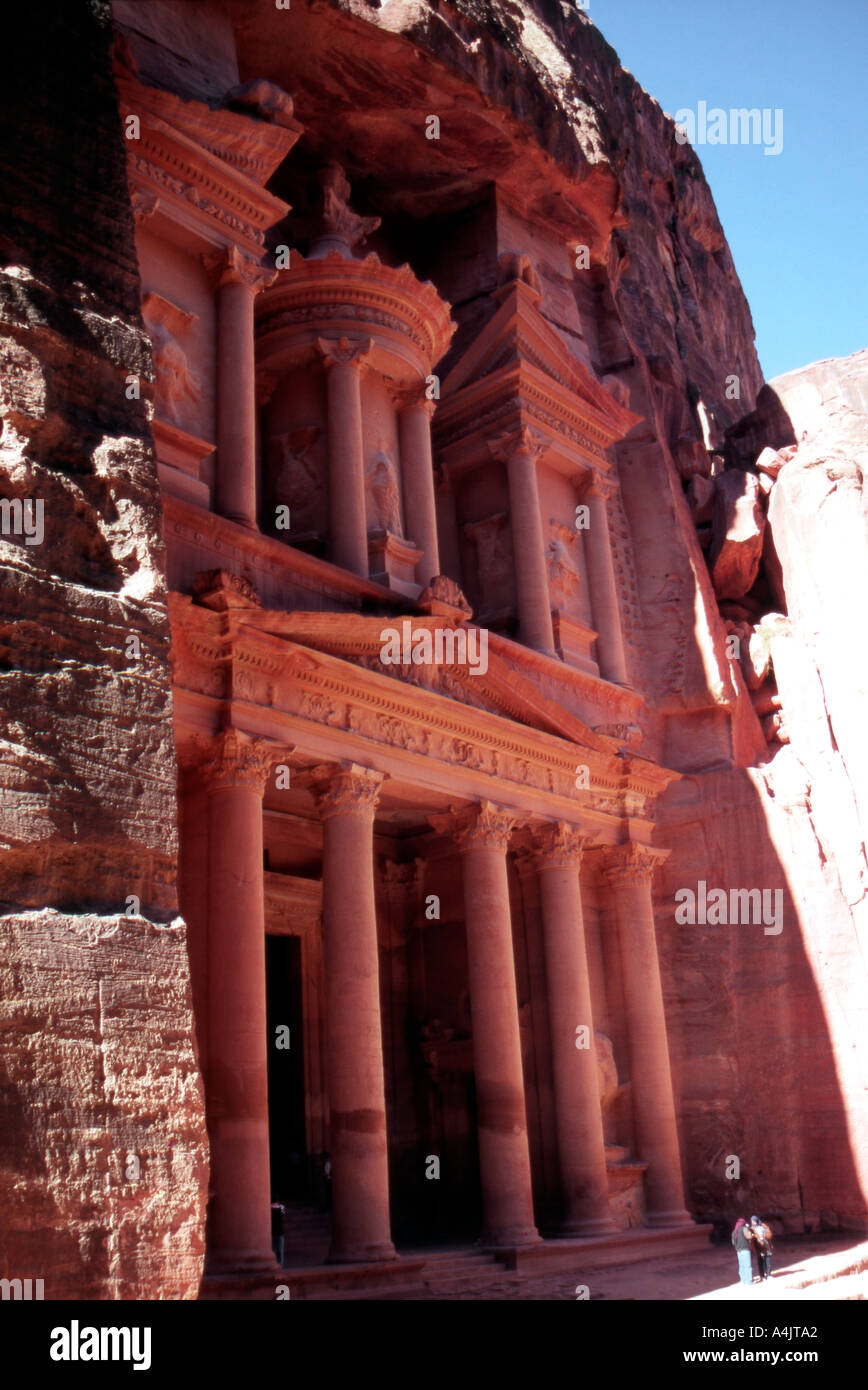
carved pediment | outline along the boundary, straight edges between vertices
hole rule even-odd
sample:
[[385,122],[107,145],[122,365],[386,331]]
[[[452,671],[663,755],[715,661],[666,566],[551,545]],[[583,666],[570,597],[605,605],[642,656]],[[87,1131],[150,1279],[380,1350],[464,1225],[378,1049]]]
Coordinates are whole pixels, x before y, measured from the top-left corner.
[[623,437],[638,419],[617,400],[570,350],[562,336],[539,310],[540,293],[526,272],[499,290],[501,302],[496,313],[450,371],[442,386],[443,400],[451,404],[460,394],[516,367],[539,374],[572,403],[574,409],[611,441]]
[[[583,722],[544,696],[520,671],[488,646],[488,631],[471,624],[449,624],[441,618],[418,615],[408,618],[370,618],[338,613],[289,613],[259,610],[245,615],[245,626],[329,654],[391,680],[401,682],[540,731],[557,735],[605,752],[608,746]],[[444,659],[429,661],[423,659],[430,651]]]

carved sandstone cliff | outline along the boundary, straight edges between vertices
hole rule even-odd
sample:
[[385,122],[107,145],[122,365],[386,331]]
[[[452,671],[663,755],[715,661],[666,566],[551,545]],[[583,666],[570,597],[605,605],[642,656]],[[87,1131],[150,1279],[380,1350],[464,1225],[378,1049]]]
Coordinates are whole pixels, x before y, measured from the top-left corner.
[[[153,374],[143,326],[121,131],[109,59],[109,6],[53,6],[16,30],[22,52],[11,56],[4,84],[0,141],[4,194],[0,238],[0,487],[3,515],[0,561],[2,754],[0,812],[0,1012],[0,1275],[45,1280],[45,1298],[195,1297],[201,1272],[207,1163],[203,1102],[194,1049],[184,923],[175,914],[175,760],[172,740],[167,611],[156,472],[146,402]],[[61,74],[77,73],[73,103]]]

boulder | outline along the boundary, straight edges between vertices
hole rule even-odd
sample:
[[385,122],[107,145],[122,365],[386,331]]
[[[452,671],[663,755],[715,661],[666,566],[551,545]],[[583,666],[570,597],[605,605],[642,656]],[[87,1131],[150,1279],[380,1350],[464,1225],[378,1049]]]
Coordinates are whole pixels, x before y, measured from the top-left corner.
[[755,474],[731,469],[716,478],[712,522],[712,538],[709,561],[713,584],[719,599],[737,600],[743,598],[752,587],[757,576],[762,555],[765,519],[760,501],[759,483]]

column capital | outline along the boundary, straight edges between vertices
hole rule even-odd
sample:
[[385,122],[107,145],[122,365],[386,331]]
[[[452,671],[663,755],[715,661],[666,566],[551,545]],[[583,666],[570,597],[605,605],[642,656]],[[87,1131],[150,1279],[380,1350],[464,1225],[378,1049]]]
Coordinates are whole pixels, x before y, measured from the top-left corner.
[[397,388],[394,394],[394,402],[398,411],[402,412],[413,409],[425,414],[430,422],[439,403],[434,399],[427,398],[426,385],[422,383],[408,388]]
[[532,828],[529,847],[537,869],[560,868],[580,869],[584,850],[593,844],[595,836],[565,821],[559,821]]
[[263,265],[244,255],[237,246],[231,245],[214,252],[209,252],[202,255],[202,263],[212,277],[218,288],[228,284],[242,284],[256,293],[272,284],[277,276],[277,271]]
[[321,820],[340,815],[361,815],[373,817],[384,780],[386,775],[353,762],[318,765],[307,772],[300,784],[308,787],[314,797]]
[[484,800],[466,807],[453,807],[449,812],[428,817],[429,822],[436,831],[448,834],[454,838],[462,854],[475,849],[496,849],[504,852],[508,849],[511,832],[521,820],[518,813],[488,801]]
[[584,481],[583,498],[593,500],[598,500],[606,504],[610,501],[617,491],[617,480],[608,476],[596,472],[592,472]]
[[526,425],[521,425],[486,441],[491,455],[500,461],[508,463],[513,457],[522,456],[535,463],[549,447],[549,441]]
[[326,338],[316,338],[316,348],[327,372],[336,365],[352,365],[360,372],[369,365],[374,346],[374,340],[370,337],[359,340],[351,340],[345,336],[338,339]]
[[642,882],[650,884],[655,870],[669,858],[671,851],[633,842],[628,842],[617,846],[600,848],[600,871],[605,881],[612,885],[635,882]]
[[292,750],[278,748],[260,739],[253,739],[232,727],[219,733],[199,765],[200,773],[208,791],[241,788],[253,790],[262,795],[272,767],[279,756]]

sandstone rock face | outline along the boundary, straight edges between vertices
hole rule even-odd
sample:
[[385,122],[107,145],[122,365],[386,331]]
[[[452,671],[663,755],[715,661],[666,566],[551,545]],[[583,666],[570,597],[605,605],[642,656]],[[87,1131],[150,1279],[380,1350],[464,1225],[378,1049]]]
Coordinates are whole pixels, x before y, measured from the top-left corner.
[[[2,657],[0,700],[3,709],[0,832],[2,1071],[0,1130],[1,1275],[44,1278],[46,1298],[195,1297],[201,1272],[207,1157],[203,1102],[195,1054],[184,924],[176,916],[175,757],[172,743],[167,610],[156,471],[147,410],[153,374],[141,316],[123,143],[109,61],[110,19],[107,5],[58,9],[48,26],[36,15],[7,76],[0,142],[5,199],[0,234],[0,461]],[[88,78],[70,104],[58,75],[71,66]]]
[[730,469],[715,480],[711,546],[709,561],[715,591],[719,599],[740,599],[750,590],[756,578],[762,555],[765,518],[759,500],[760,487],[755,475]]

